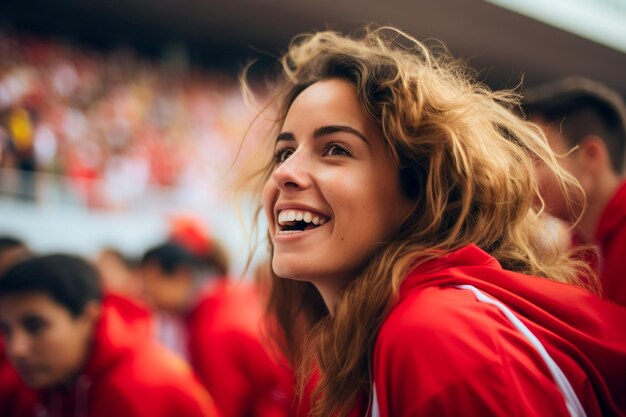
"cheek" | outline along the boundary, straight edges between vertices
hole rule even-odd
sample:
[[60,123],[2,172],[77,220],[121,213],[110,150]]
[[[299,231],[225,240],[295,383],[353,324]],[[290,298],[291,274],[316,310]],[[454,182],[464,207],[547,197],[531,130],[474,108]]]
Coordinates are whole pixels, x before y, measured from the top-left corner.
[[68,375],[75,372],[80,365],[80,362],[87,343],[87,331],[77,324],[73,325],[65,325],[56,327],[38,337],[37,344],[37,355],[50,369],[55,379],[62,379]]
[[386,181],[376,184],[376,187],[371,187],[367,193],[363,193],[363,205],[362,209],[367,220],[374,232],[380,240],[388,240],[394,237],[399,231],[399,229],[406,216],[410,213],[414,203],[403,195],[401,191],[398,178],[394,176],[389,175]]
[[91,331],[85,325],[81,326],[76,325],[66,332],[64,341],[56,345],[59,360],[55,362],[57,374],[59,380],[66,380],[81,372],[87,352],[91,335]]
[[264,213],[269,226],[271,229],[273,226],[273,215],[274,203],[276,196],[277,190],[270,179],[264,186],[262,193],[262,204]]
[[155,297],[155,285],[154,281],[150,278],[144,276],[143,283],[144,294],[147,298],[151,299]]
[[175,288],[167,283],[154,283],[151,288],[149,292],[151,299],[155,305],[159,308],[168,308],[172,303],[171,299],[175,298],[176,292],[176,288]]
[[541,164],[536,167],[535,172],[536,173],[538,186],[543,198],[545,198],[553,194],[558,188],[557,179],[553,171],[543,164]]
[[56,349],[63,350],[69,352],[75,352],[79,350],[79,346],[83,344],[86,336],[86,331],[85,326],[78,323],[65,326],[56,333],[54,341]]

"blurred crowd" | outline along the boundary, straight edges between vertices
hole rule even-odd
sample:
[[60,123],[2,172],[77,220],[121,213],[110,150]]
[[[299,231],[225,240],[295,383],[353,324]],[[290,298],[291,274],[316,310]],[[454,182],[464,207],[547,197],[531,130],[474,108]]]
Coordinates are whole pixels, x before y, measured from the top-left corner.
[[[33,173],[53,174],[47,178],[57,178],[69,187],[69,196],[90,207],[125,207],[144,194],[148,187],[188,187],[202,191],[219,180],[233,162],[247,126],[252,118],[243,100],[235,78],[221,73],[190,67],[182,54],[171,54],[170,58],[156,61],[141,57],[127,48],[105,52],[74,45],[66,41],[32,35],[0,32],[0,166],[4,175],[0,176],[0,191],[33,199],[38,192]],[[8,175],[18,169],[19,175]]]
[[[48,416],[102,416],[106,415],[228,417],[287,417],[293,404],[292,374],[286,363],[268,341],[268,328],[263,317],[264,274],[260,267],[253,282],[231,279],[229,253],[200,222],[193,218],[179,217],[171,222],[167,238],[149,248],[138,258],[130,257],[115,248],[105,248],[92,260],[64,254],[40,255],[33,252],[26,241],[10,236],[0,236],[0,292],[13,293],[0,307],[25,326],[24,336],[6,327],[12,318],[0,325],[0,415],[31,416],[33,408],[39,407]],[[68,387],[58,383],[68,373],[78,370],[80,377]],[[94,307],[86,335],[80,330]],[[6,355],[9,346],[13,361],[11,366]],[[5,336],[16,342],[9,345]]]
[[[86,260],[72,255],[43,255],[32,252],[30,243],[8,236],[0,236],[0,276],[9,270],[32,277],[15,283],[26,282],[32,294],[11,287],[11,271],[2,282],[8,292],[16,291],[17,298],[0,306],[18,314],[30,314],[25,335],[28,343],[9,346],[17,359],[9,366],[5,338],[0,335],[0,415],[31,415],[34,408],[49,416],[82,415],[137,415],[139,405],[142,415],[170,417],[176,415],[238,417],[287,415],[293,399],[291,372],[265,341],[261,288],[248,280],[230,280],[230,258],[224,246],[198,220],[180,217],[172,220],[166,239],[144,250],[143,256],[131,257],[114,247],[104,247],[97,256]],[[127,47],[111,51],[96,50],[49,37],[0,31],[0,196],[39,201],[54,188],[61,198],[92,208],[112,210],[129,208],[153,190],[188,189],[196,193],[218,193],[226,187],[224,177],[234,165],[248,158],[240,146],[252,117],[234,76],[189,66],[182,52],[158,60],[142,57]],[[79,371],[81,375],[74,385],[58,387],[67,373]],[[3,325],[0,334],[7,336],[10,330]],[[72,329],[59,337],[58,328]],[[54,340],[39,335],[55,333]]]

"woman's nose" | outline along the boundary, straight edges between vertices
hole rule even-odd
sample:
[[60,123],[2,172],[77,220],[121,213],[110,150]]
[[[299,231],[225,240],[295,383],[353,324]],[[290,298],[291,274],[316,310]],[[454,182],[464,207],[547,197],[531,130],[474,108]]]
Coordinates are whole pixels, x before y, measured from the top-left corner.
[[300,150],[297,150],[277,167],[273,174],[273,178],[278,188],[285,191],[290,190],[305,189],[311,184],[310,168],[310,164],[304,152],[297,152]]

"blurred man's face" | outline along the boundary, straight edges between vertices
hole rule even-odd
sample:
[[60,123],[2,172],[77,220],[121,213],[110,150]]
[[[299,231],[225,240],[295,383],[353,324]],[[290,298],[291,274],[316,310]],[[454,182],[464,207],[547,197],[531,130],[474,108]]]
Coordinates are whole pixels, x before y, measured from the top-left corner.
[[166,273],[156,263],[150,262],[142,266],[141,270],[143,279],[143,288],[145,301],[150,305],[156,309],[166,311],[173,313],[180,313],[191,307],[187,305],[191,293],[193,289],[193,279],[191,271],[185,268],[180,268],[170,274]]
[[[580,207],[575,205],[569,209],[566,198],[554,173],[546,166],[541,162],[536,165],[536,171],[540,192],[545,204],[547,212],[551,215],[567,222],[573,221],[579,213]],[[577,156],[577,151],[570,152],[570,147],[561,133],[558,125],[548,123],[541,119],[534,119],[533,122],[537,123],[543,130],[546,137],[551,148],[557,156],[557,160],[560,166],[580,181],[584,189],[584,181],[581,181],[580,167]]]
[[83,368],[91,346],[91,339],[96,316],[93,309],[86,309],[84,313],[77,317],[73,317],[68,310],[44,293],[27,293],[23,294],[8,295],[0,297],[0,330],[4,338],[6,353],[8,358],[26,384],[35,389],[47,388],[70,383],[79,375]]

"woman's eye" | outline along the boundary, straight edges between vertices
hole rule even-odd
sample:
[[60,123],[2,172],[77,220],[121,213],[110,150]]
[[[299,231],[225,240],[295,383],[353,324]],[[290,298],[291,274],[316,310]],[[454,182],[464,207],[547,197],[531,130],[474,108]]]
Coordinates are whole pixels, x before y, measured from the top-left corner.
[[326,156],[351,156],[352,154],[350,148],[345,145],[338,143],[330,143],[325,147],[324,154]]
[[276,151],[274,158],[274,163],[278,164],[282,163],[293,154],[294,150],[291,148],[284,148]]

